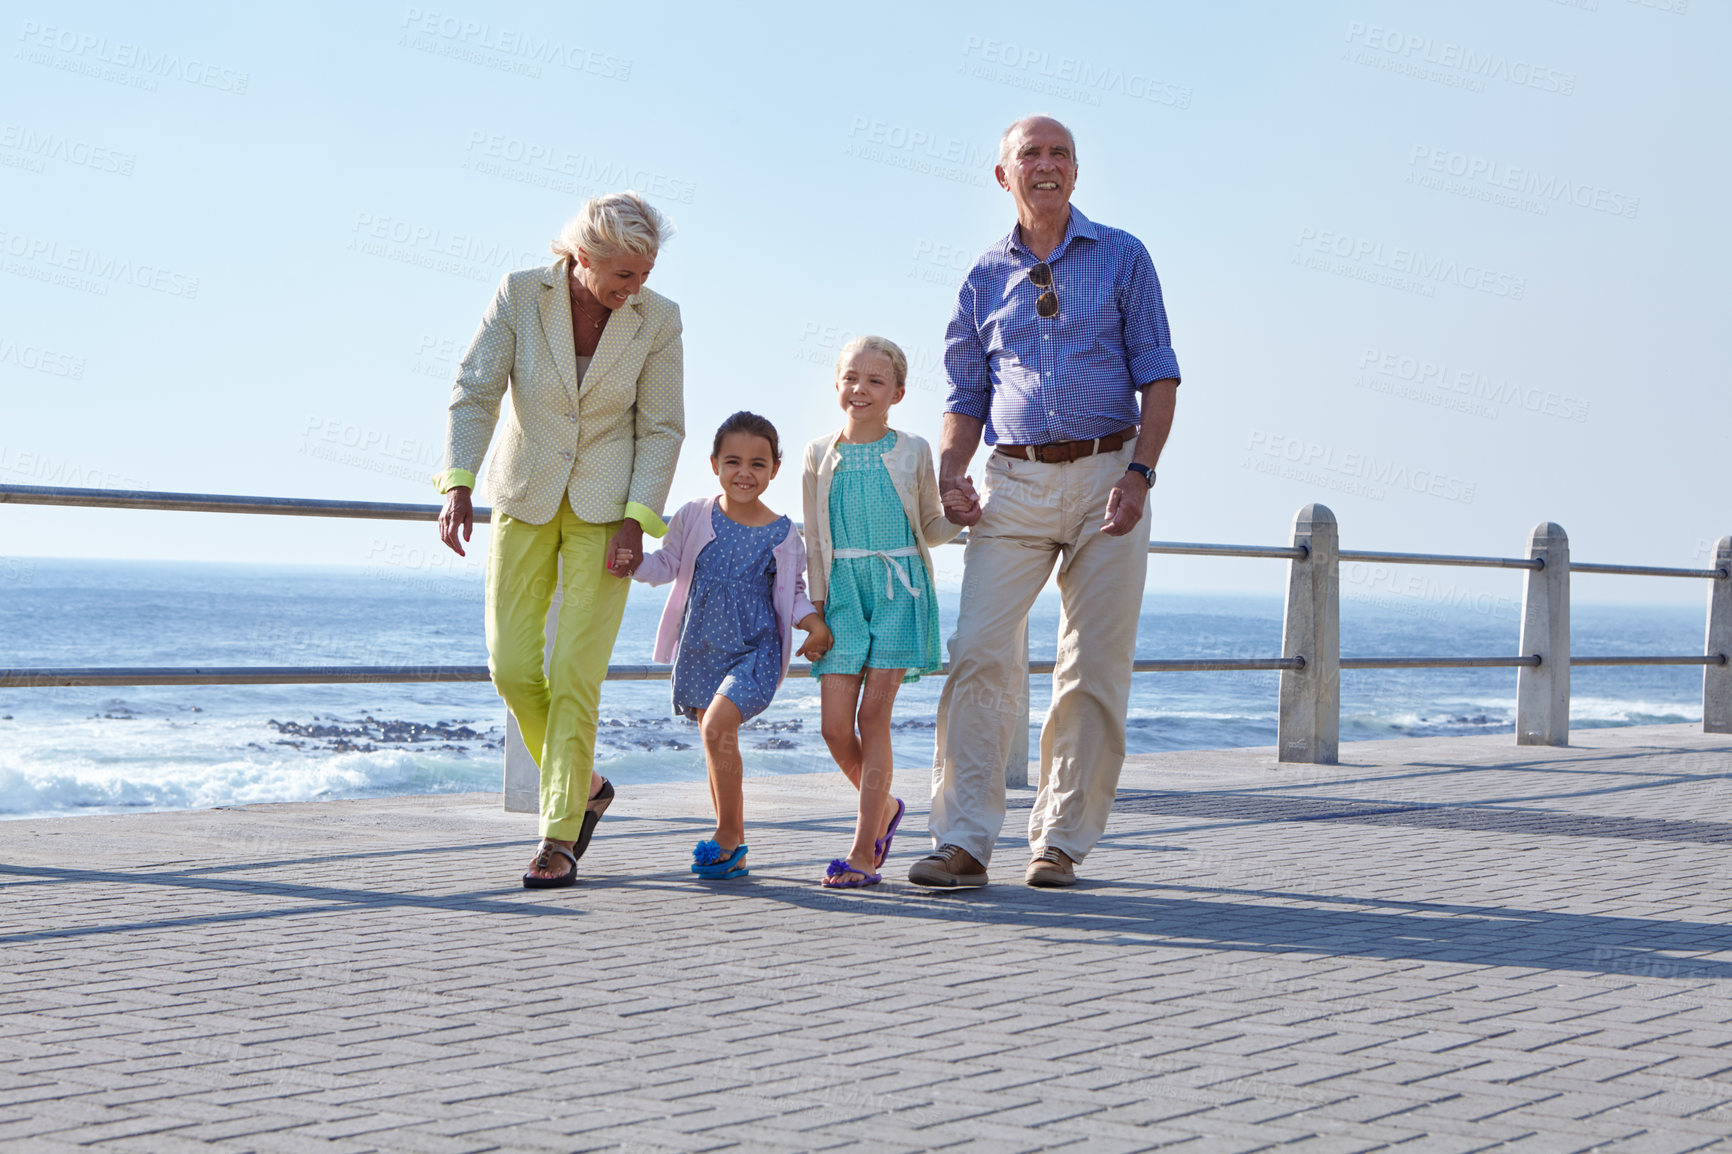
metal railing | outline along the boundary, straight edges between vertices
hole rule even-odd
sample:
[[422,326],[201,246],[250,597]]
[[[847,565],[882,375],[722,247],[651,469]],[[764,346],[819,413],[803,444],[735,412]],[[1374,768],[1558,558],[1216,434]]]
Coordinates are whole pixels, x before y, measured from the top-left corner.
[[[1714,566],[1703,569],[1571,562],[1564,530],[1548,521],[1534,529],[1526,558],[1340,549],[1334,514],[1316,503],[1298,511],[1291,545],[1255,546],[1185,542],[1150,542],[1150,554],[1281,559],[1290,562],[1282,655],[1256,658],[1137,660],[1133,672],[1280,671],[1279,759],[1334,764],[1338,754],[1339,678],[1341,670],[1515,668],[1518,672],[1517,741],[1521,744],[1568,744],[1569,669],[1573,666],[1704,666],[1704,730],[1732,733],[1732,536],[1717,541]],[[1342,561],[1513,569],[1526,571],[1519,654],[1453,657],[1342,657],[1339,652],[1339,566]],[[1569,580],[1572,573],[1697,578],[1711,580],[1705,650],[1701,655],[1572,655],[1569,646]],[[486,666],[193,667],[0,668],[0,687],[223,684],[287,684],[487,681]],[[437,521],[440,505],[253,497],[231,495],[0,485],[0,503],[61,506],[423,521]],[[666,680],[672,671],[660,665],[610,665],[608,681]],[[1053,661],[1030,661],[1030,674],[1052,673]],[[1027,772],[1024,762],[1007,766],[1007,778]],[[792,665],[789,676],[810,676],[809,665]],[[477,523],[492,519],[488,507],[474,508]]]

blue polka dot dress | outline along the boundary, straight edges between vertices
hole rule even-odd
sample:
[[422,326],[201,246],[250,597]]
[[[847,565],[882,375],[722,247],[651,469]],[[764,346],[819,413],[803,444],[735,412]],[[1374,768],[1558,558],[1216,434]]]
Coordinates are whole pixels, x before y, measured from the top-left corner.
[[776,568],[773,551],[787,536],[792,526],[786,515],[763,527],[741,525],[724,515],[718,502],[711,510],[715,538],[704,546],[696,559],[672,675],[672,698],[674,711],[696,719],[718,693],[730,699],[746,720],[762,712],[772,701],[781,679],[782,641],[772,599]]
[[938,612],[930,575],[917,549],[913,531],[882,457],[897,443],[895,431],[870,444],[836,443],[841,457],[832,477],[828,513],[834,548],[824,614],[835,641],[831,650],[813,665],[813,674],[859,674],[863,668],[905,669],[907,681],[941,668]]

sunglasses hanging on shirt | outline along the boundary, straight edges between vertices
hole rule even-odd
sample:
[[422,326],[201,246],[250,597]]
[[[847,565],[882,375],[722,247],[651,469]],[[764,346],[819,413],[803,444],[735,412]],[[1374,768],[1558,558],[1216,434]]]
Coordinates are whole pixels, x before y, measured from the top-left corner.
[[1040,261],[1029,270],[1029,277],[1032,283],[1042,290],[1037,302],[1037,314],[1045,319],[1058,315],[1059,303],[1055,289],[1051,267],[1046,261]]

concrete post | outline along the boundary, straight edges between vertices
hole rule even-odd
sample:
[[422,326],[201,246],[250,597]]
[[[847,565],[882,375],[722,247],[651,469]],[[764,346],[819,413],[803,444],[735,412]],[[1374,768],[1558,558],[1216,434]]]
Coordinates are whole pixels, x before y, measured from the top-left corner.
[[[1705,653],[1727,655],[1729,664],[1705,666],[1703,692],[1704,732],[1732,734],[1732,578],[1710,581],[1708,620]],[[1712,566],[1732,573],[1732,536],[1721,537],[1717,543]]]
[[[1028,770],[1030,749],[1028,736],[1030,717],[1030,676],[1025,673],[1022,679],[1017,723],[1006,756],[1004,779],[1007,788],[1027,788],[1029,784]],[[1029,636],[1027,617],[1022,621],[1022,660],[1025,671],[1029,661]]]
[[1309,550],[1307,559],[1290,561],[1282,656],[1304,658],[1304,669],[1282,671],[1280,681],[1277,752],[1279,761],[1334,765],[1338,762],[1339,726],[1339,547],[1337,522],[1331,510],[1320,504],[1310,504],[1296,514],[1292,542]]
[[[504,760],[503,807],[506,812],[539,814],[540,802],[539,795],[540,773],[538,764],[526,747],[514,716],[507,709]],[[556,584],[545,625],[544,669],[551,661],[558,618],[563,599],[563,579]]]
[[1545,562],[1543,569],[1526,571],[1525,600],[1520,639],[1520,653],[1540,656],[1540,666],[1518,668],[1516,735],[1518,745],[1568,746],[1569,740],[1570,673],[1570,582],[1568,538],[1563,529],[1553,522],[1542,522],[1530,534],[1529,557]]

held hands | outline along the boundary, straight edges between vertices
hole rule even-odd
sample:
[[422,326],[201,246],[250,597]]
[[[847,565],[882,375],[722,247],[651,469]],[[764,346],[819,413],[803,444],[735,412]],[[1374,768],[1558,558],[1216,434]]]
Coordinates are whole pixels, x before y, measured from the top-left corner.
[[629,578],[643,561],[642,538],[643,533],[641,523],[628,517],[608,543],[604,556],[604,567],[613,575],[620,578]]
[[821,659],[833,645],[834,639],[820,612],[807,615],[795,624],[798,628],[807,631],[808,635],[796,654],[812,662]]
[[977,492],[969,476],[945,478],[941,483],[943,487],[941,496],[945,517],[953,523],[965,527],[970,527],[980,522],[983,512]]
[[460,556],[467,556],[461,543],[471,539],[473,530],[473,511],[470,487],[456,486],[447,491],[445,503],[438,520],[439,533],[442,541]]
[[1143,516],[1149,490],[1148,485],[1139,474],[1127,471],[1124,477],[1114,486],[1109,495],[1106,508],[1106,519],[1098,531],[1111,536],[1121,536],[1133,531]]

